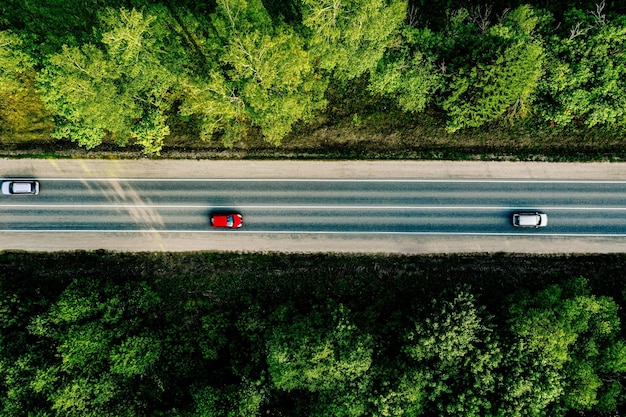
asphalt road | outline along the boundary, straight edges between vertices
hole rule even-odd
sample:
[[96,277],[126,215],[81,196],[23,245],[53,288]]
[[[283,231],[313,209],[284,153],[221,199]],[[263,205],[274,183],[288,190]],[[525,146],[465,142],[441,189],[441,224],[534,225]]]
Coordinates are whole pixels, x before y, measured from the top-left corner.
[[[205,179],[40,178],[41,190],[39,196],[0,196],[0,233],[33,232],[43,234],[57,232],[132,232],[245,234],[278,235],[282,234],[385,235],[518,236],[626,237],[626,181],[578,180],[566,181],[562,180],[468,179],[447,180],[425,179]],[[210,212],[235,209],[244,215],[244,227],[238,231],[210,229],[208,220]],[[519,229],[511,226],[512,212],[537,210],[548,213],[549,227],[537,229]]]

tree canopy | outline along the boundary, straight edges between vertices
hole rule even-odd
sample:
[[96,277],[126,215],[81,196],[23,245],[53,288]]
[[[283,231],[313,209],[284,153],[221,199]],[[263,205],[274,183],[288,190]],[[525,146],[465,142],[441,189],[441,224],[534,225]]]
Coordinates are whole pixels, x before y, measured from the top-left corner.
[[[626,372],[626,343],[620,321],[622,299],[595,294],[585,278],[564,279],[558,284],[537,284],[514,291],[498,284],[500,297],[486,297],[468,285],[449,285],[450,276],[438,274],[436,286],[417,270],[403,270],[410,285],[397,288],[398,278],[383,274],[380,258],[353,277],[342,264],[302,273],[308,278],[287,274],[288,264],[267,256],[229,258],[212,256],[186,264],[183,274],[162,275],[163,268],[174,261],[169,257],[149,272],[145,263],[159,261],[158,255],[128,264],[97,254],[92,259],[106,263],[101,267],[85,267],[69,274],[67,264],[60,262],[61,275],[51,272],[55,265],[15,268],[6,254],[0,260],[9,267],[0,273],[0,414],[14,416],[165,416],[169,417],[290,415],[297,416],[428,416],[432,415],[497,416],[564,416],[569,412],[615,413],[623,403],[623,383]],[[206,275],[195,274],[193,262],[207,264]],[[246,274],[232,264],[252,265]],[[506,272],[499,270],[498,283],[507,282]]]
[[9,100],[44,102],[55,125],[53,137],[68,138],[89,149],[106,141],[141,147],[147,154],[159,153],[172,131],[202,140],[218,140],[228,147],[254,133],[277,147],[297,126],[314,126],[333,118],[338,106],[326,107],[329,101],[356,88],[371,92],[362,108],[378,104],[383,109],[392,101],[406,114],[432,113],[449,133],[528,121],[537,128],[600,127],[620,132],[624,130],[624,45],[626,18],[620,5],[601,3],[564,8],[524,4],[462,7],[455,2],[443,4],[436,14],[426,3],[401,0],[312,0],[294,1],[220,0],[216,2],[123,4],[111,0],[104,3],[74,2],[72,12],[60,17],[55,2],[12,2],[16,6],[5,14],[0,33],[0,97],[37,78],[37,88],[23,88]]

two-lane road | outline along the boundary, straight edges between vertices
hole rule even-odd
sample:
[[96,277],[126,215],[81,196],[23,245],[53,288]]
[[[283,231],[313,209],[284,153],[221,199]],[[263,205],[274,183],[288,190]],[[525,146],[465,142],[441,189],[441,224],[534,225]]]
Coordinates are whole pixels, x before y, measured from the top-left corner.
[[[626,181],[442,180],[376,179],[372,180],[232,179],[108,179],[39,178],[42,192],[36,196],[0,196],[0,232],[34,232],[45,233],[65,231],[99,232],[222,233],[255,234],[282,234],[445,235],[470,235],[615,236],[626,237]],[[208,214],[217,210],[237,210],[244,215],[244,228],[234,231],[221,231],[209,228]],[[513,211],[543,211],[549,215],[549,227],[538,229],[516,229],[510,224]]]

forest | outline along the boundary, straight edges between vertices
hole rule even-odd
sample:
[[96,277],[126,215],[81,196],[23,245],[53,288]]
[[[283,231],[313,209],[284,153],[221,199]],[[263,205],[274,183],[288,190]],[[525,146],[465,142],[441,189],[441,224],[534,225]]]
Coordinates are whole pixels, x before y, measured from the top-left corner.
[[531,132],[542,131],[556,137],[569,129],[599,129],[621,137],[626,125],[626,67],[624,45],[626,38],[626,6],[620,1],[539,1],[532,5],[509,0],[477,5],[467,1],[383,0],[226,0],[208,1],[91,0],[1,0],[0,5],[0,135],[6,139],[31,129],[31,137],[46,135],[73,141],[89,150],[106,141],[122,146],[138,146],[146,154],[158,154],[169,135],[185,135],[196,141],[218,141],[228,147],[255,134],[277,147],[292,130],[333,123],[333,115],[346,106],[340,100],[356,91],[365,97],[352,116],[358,126],[363,109],[375,107],[388,119],[400,118],[443,126],[450,139],[460,132],[522,125]]
[[[456,255],[423,257],[196,253],[178,254],[121,254],[101,251],[47,254],[0,252],[0,416],[54,417],[446,416],[508,417],[513,416],[617,416],[626,414],[626,361],[624,255],[572,256]],[[257,135],[276,148],[294,131],[333,124],[350,98],[350,130],[366,122],[360,119],[371,108],[389,119],[439,125],[450,142],[469,131],[524,128],[526,132],[559,137],[570,129],[593,130],[622,137],[625,130],[626,92],[626,3],[618,1],[550,0],[531,2],[500,0],[480,5],[458,0],[199,0],[0,0],[0,142],[26,133],[27,140],[48,135],[90,149],[109,143],[139,147],[147,155],[158,155],[172,135],[231,146]]]
[[100,251],[50,254],[0,253],[0,416],[224,417],[279,416],[614,416],[623,415],[625,402],[626,344],[623,327],[625,296],[623,281],[624,255],[573,256],[457,255],[424,257],[197,253],[177,254],[123,254]]

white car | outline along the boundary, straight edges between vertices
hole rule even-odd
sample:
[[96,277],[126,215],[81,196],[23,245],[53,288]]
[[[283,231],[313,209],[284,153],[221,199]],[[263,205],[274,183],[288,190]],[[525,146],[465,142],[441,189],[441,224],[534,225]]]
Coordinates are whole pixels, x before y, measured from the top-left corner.
[[535,227],[533,228],[544,227],[548,225],[548,219],[546,214],[538,212],[532,213],[514,213],[512,220],[513,226],[518,227]]
[[34,180],[7,180],[2,182],[1,190],[3,195],[17,195],[21,194],[32,195],[37,195],[39,192],[39,182]]

